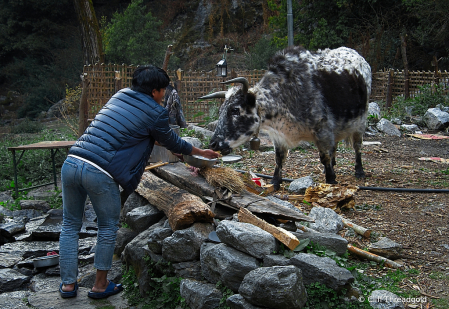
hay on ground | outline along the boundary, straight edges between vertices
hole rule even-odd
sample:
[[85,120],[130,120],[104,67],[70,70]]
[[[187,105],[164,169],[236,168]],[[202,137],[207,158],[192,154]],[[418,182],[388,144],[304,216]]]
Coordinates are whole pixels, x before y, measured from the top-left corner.
[[245,185],[241,177],[239,172],[227,167],[219,167],[215,168],[204,168],[200,169],[200,174],[205,178],[208,183],[214,187],[223,187],[227,189],[233,193],[239,193],[245,190]]

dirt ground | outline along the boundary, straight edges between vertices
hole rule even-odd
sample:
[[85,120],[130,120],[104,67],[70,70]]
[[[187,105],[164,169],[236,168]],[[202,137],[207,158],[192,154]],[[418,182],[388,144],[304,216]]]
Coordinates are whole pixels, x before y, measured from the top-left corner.
[[[449,193],[426,193],[359,190],[355,195],[356,210],[344,211],[342,215],[353,222],[401,244],[404,249],[402,258],[396,261],[404,264],[409,268],[415,268],[420,271],[416,283],[404,280],[404,289],[414,289],[420,292],[423,296],[439,298],[439,302],[449,299]],[[368,187],[435,189],[449,189],[449,163],[444,163],[418,160],[422,157],[439,157],[449,159],[449,140],[426,140],[413,138],[406,135],[402,137],[365,137],[364,141],[379,141],[380,145],[363,145],[362,159],[367,177],[363,180],[357,180],[354,176],[354,151],[341,143],[338,148],[336,171],[338,182]],[[316,182],[324,183],[325,180],[317,149],[313,147],[306,150],[299,149],[290,152],[284,169],[283,177],[293,179],[311,175]],[[243,158],[241,168],[266,175],[272,175],[274,168],[274,153],[239,151]],[[345,237],[349,242],[360,248],[367,248],[370,240],[365,240],[360,237]],[[301,202],[292,202],[307,214],[312,207]],[[373,276],[381,276],[387,272],[376,267],[370,270]],[[284,182],[284,188],[278,193],[287,194],[288,182]]]

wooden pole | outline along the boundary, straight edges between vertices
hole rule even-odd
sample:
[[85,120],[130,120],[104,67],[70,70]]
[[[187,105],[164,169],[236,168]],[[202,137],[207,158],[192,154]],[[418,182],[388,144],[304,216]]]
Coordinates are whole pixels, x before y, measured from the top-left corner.
[[79,138],[84,132],[87,127],[88,119],[88,88],[90,84],[90,83],[87,77],[87,73],[83,73],[80,77],[81,77],[82,83],[82,92],[80,102],[79,115],[78,134]]
[[164,61],[162,67],[163,70],[166,71],[167,71],[169,60],[171,56],[173,53],[172,54],[172,49],[173,45],[168,45],[165,55]]
[[389,109],[391,108],[392,104],[392,91],[394,79],[394,73],[392,69],[390,69],[388,73],[388,80],[387,91],[386,104],[386,108]]
[[349,244],[348,243],[347,247],[349,251],[350,252],[354,254],[372,261],[374,261],[378,263],[384,263],[384,265],[390,268],[399,269],[403,268],[404,266],[386,258],[377,255],[360,249]]
[[404,96],[405,100],[410,98],[409,89],[409,79],[408,64],[406,50],[407,45],[406,40],[407,36],[405,33],[401,34],[401,51],[404,68]]

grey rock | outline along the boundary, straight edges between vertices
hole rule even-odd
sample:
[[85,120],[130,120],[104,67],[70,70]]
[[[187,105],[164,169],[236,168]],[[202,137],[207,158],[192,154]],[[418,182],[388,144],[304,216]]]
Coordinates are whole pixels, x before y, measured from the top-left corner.
[[144,258],[149,255],[153,260],[152,252],[148,250],[147,242],[150,234],[152,230],[163,225],[165,220],[163,219],[156,224],[150,227],[146,230],[137,235],[131,242],[126,245],[121,255],[121,261],[128,266],[132,266],[136,273],[138,281],[140,294],[144,295],[153,288],[150,285],[151,277],[148,272],[148,266]]
[[287,201],[282,200],[273,196],[266,196],[266,198],[276,203],[291,209],[296,211],[300,213],[303,213],[291,203]]
[[256,258],[253,257],[226,245],[222,243],[218,244],[204,243],[201,247],[201,267],[203,276],[211,283],[216,283],[220,281],[234,292],[237,292],[241,282],[246,274],[252,270],[258,268],[259,264]]
[[424,122],[425,122],[427,127],[432,130],[440,130],[444,129],[449,126],[449,113],[441,111],[439,108],[431,108],[429,109],[428,109],[423,118]]
[[368,248],[370,253],[371,252],[375,254],[383,256],[390,259],[396,259],[401,257],[402,249],[402,245],[401,245],[386,237],[381,237],[377,242],[373,243],[370,244]]
[[204,145],[203,144],[200,139],[193,137],[183,137],[181,138],[194,146],[194,147],[199,148],[203,148]]
[[309,227],[319,232],[326,233],[337,233],[342,230],[344,226],[341,217],[333,210],[329,208],[319,207],[313,207],[308,216],[311,218],[315,219],[315,222],[310,224]]
[[204,128],[190,124],[187,128],[189,130],[195,130],[196,133],[203,136],[205,138],[211,138],[213,136],[214,132]]
[[[59,241],[42,241],[30,242],[18,241],[20,242],[8,243],[0,247],[0,253],[4,253],[17,254],[21,256],[25,259],[30,258],[34,258],[42,256],[46,256],[47,253],[54,251],[59,252]],[[89,252],[89,251],[96,242],[96,238],[89,238],[79,239],[79,254],[84,254]]]
[[9,292],[17,290],[21,288],[27,283],[29,282],[31,278],[29,276],[25,276],[15,270],[7,268],[3,269],[0,269],[0,293]]
[[217,126],[218,122],[218,120],[214,120],[216,121],[211,122],[206,125],[206,128],[211,131],[214,132]]
[[162,255],[165,260],[173,262],[182,262],[196,260],[200,259],[200,249],[202,244],[208,237],[209,233],[213,230],[213,226],[209,223],[194,223],[190,228],[175,231],[170,237],[165,238],[162,242]]
[[[29,294],[28,301],[31,306],[36,309],[57,309],[61,308],[80,309],[97,309],[99,304],[86,296],[91,289],[90,288],[80,287],[78,291],[78,296],[74,298],[69,298],[65,299],[60,297],[58,289],[54,287]],[[101,306],[109,308],[124,309],[129,307],[126,301],[123,297],[122,292],[109,297],[101,301]]]
[[27,221],[31,219],[39,217],[43,215],[43,212],[38,210],[32,209],[24,209],[22,210],[14,210],[12,216],[13,216],[15,220],[23,220]]
[[143,206],[148,205],[148,200],[143,197],[136,192],[133,192],[133,193],[129,195],[121,211],[121,219],[123,222],[125,218],[127,213],[135,208]]
[[11,210],[4,208],[6,207],[0,206],[0,218],[1,216],[6,217],[11,217],[13,216],[13,212]]
[[191,308],[200,309],[213,309],[219,307],[221,298],[222,298],[222,293],[216,288],[214,284],[206,283],[194,280],[186,279],[182,279],[180,286],[180,293],[182,297],[186,300],[186,304]]
[[260,307],[253,305],[247,301],[246,301],[244,297],[239,294],[235,294],[226,299],[226,303],[230,308],[231,309],[262,309],[266,307]]
[[304,194],[307,188],[314,185],[314,181],[312,177],[311,176],[307,176],[297,179],[296,179],[292,182],[288,188],[288,192],[290,193],[299,194]]
[[251,224],[231,221],[227,220],[222,220],[216,228],[217,235],[222,242],[238,250],[248,254],[256,258],[262,258],[266,255],[278,250],[278,242],[274,236],[258,227]]
[[[9,191],[3,191],[5,192],[0,192],[0,202],[4,202],[13,201],[13,197],[11,196],[11,192]],[[0,209],[0,213],[4,213],[1,211]],[[4,208],[1,206],[0,206],[0,207]]]
[[400,131],[395,127],[393,123],[392,123],[388,120],[384,118],[383,118],[376,124],[376,128],[380,131],[388,135],[389,136],[399,136],[400,138],[401,134]]
[[391,118],[391,122],[396,125],[401,125],[402,123],[401,119],[397,118],[393,118],[392,120]]
[[60,266],[58,265],[56,266],[50,267],[45,270],[45,275],[48,276],[60,276]]
[[30,198],[38,200],[45,200],[45,199],[53,197],[56,194],[55,191],[49,190],[42,190],[42,188],[37,188],[39,189],[29,191],[27,195],[28,198]]
[[301,271],[294,266],[275,266],[271,267],[262,267],[251,271],[245,276],[239,288],[239,294],[243,296],[247,301],[255,305],[276,309],[282,309],[286,308],[293,309],[298,309],[303,308],[307,300],[307,294],[303,283]]
[[115,254],[119,256],[123,251],[126,245],[135,238],[138,234],[137,232],[132,230],[128,228],[120,228],[117,232],[116,243],[114,251],[114,255]]
[[312,233],[304,232],[302,233],[293,233],[300,241],[304,239],[310,239],[313,243],[321,245],[330,250],[334,251],[337,255],[341,255],[346,254],[348,241],[342,237],[336,234],[332,233]]
[[408,125],[406,124],[402,124],[401,127],[401,129],[405,130],[407,132],[413,133],[418,130],[419,130],[419,127],[415,124]]
[[371,293],[371,294],[368,299],[370,304],[372,308],[379,309],[404,309],[404,306],[399,297],[395,294],[385,290],[376,290]]
[[59,286],[61,279],[60,277],[48,277],[43,273],[39,273],[34,276],[30,281],[29,290],[33,292],[36,292],[52,288],[56,290]]
[[381,111],[379,106],[378,103],[374,102],[370,102],[368,108],[368,114],[369,116],[373,116],[377,118],[379,121],[381,118]]
[[25,223],[22,221],[11,221],[11,222],[0,224],[0,234],[4,237],[6,238],[10,238],[15,235],[21,232],[25,231]]
[[28,297],[30,293],[29,291],[16,291],[14,292],[8,292],[0,294],[0,308],[10,309],[29,309],[28,305],[22,300]]
[[145,230],[152,225],[158,222],[164,215],[164,213],[156,208],[156,207],[149,204],[135,208],[126,214],[125,218],[125,222],[130,226],[130,228],[139,233]]
[[344,288],[348,288],[350,284],[354,281],[354,278],[350,272],[346,269],[338,266],[335,261],[327,257],[319,257],[313,254],[299,253],[289,260],[290,264],[295,266],[302,270],[304,284],[308,285],[312,283],[319,282],[334,290],[338,291]]
[[148,239],[148,247],[153,253],[158,254],[162,254],[162,243],[164,239],[172,235],[173,231],[168,227],[160,227],[162,228],[157,228],[153,230]]
[[0,268],[11,268],[23,259],[21,255],[17,253],[11,253],[4,252],[0,253]]
[[203,278],[201,270],[201,262],[199,261],[190,261],[188,262],[174,263],[170,264],[173,266],[175,274],[179,277],[187,279],[191,279],[198,280],[198,281],[203,280]]
[[286,266],[290,265],[290,260],[282,255],[274,254],[271,255],[268,255],[264,257],[263,261],[263,265],[264,267],[281,266]]

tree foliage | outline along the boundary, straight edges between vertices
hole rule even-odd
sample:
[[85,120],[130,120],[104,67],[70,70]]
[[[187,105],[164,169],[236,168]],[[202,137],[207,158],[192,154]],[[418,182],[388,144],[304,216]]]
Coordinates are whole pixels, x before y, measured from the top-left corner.
[[24,103],[18,111],[19,117],[33,117],[63,97],[66,85],[72,86],[79,81],[79,71],[82,66],[82,55],[80,51],[78,30],[76,24],[76,17],[71,0],[52,1],[48,0],[22,1],[0,0],[0,57],[1,61],[0,72],[0,87],[5,91],[12,90],[20,93],[24,98]]
[[133,0],[129,6],[121,13],[117,12],[113,15],[111,22],[102,29],[103,37],[103,43],[107,60],[114,63],[139,64],[153,64],[158,66],[162,66],[166,48],[169,43],[159,41],[160,37],[158,29],[161,24],[143,4],[143,0]]
[[[334,48],[345,45],[356,49],[369,61],[374,71],[385,67],[390,68],[402,69],[402,62],[400,58],[400,35],[404,34],[408,36],[407,51],[411,69],[430,69],[430,59],[437,51],[444,62],[447,58],[449,45],[449,2],[445,0],[428,1],[424,0],[304,0],[293,1],[294,35],[295,44],[314,50],[321,48]],[[285,47],[287,42],[286,0],[268,0],[269,8],[277,14],[269,20],[274,34],[273,42],[280,47]]]

